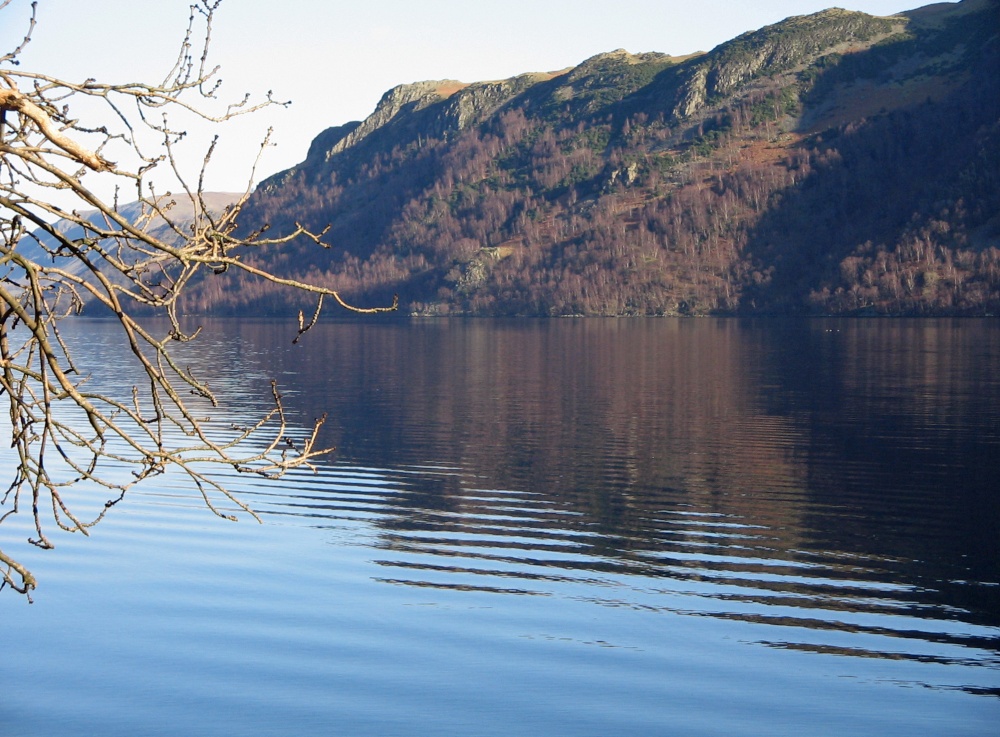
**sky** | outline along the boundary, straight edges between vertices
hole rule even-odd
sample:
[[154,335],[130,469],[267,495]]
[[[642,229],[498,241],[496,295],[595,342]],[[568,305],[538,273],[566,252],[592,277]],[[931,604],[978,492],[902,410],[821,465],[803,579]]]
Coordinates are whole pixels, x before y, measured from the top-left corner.
[[[558,70],[578,64],[593,55],[622,48],[633,53],[653,51],[676,55],[706,51],[738,35],[792,16],[812,13],[834,5],[875,15],[890,15],[928,3],[915,0],[543,0],[224,0],[215,20],[211,61],[221,66],[222,96],[237,100],[247,92],[263,96],[268,90],[293,104],[255,114],[225,127],[193,131],[190,157],[183,165],[197,167],[209,136],[218,132],[222,141],[208,177],[208,190],[242,190],[250,176],[250,165],[268,128],[273,126],[275,146],[266,151],[255,181],[302,161],[312,138],[328,127],[369,116],[384,92],[399,84],[425,80],[452,79],[468,82],[507,78],[521,73]],[[78,80],[94,77],[106,82],[162,79],[172,65],[187,23],[189,0],[38,0],[38,26],[22,58],[22,68]],[[13,0],[0,13],[0,50],[14,47],[27,28],[29,0]]]

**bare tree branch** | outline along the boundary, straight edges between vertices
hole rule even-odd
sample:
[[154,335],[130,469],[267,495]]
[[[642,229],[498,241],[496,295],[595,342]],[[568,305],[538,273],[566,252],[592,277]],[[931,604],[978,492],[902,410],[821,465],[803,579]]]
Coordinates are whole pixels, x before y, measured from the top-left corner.
[[95,153],[88,150],[67,136],[63,135],[48,114],[28,97],[20,93],[13,82],[7,75],[3,75],[4,81],[11,85],[9,89],[0,89],[0,108],[17,112],[32,121],[47,140],[61,149],[72,158],[84,164],[95,171],[105,171],[113,168],[114,164],[106,161]]
[[[214,466],[276,479],[292,468],[309,467],[328,450],[317,445],[323,417],[303,436],[290,426],[277,385],[271,386],[272,409],[252,425],[221,432],[191,401],[217,407],[221,401],[206,384],[174,358],[172,348],[195,337],[181,328],[178,298],[194,280],[238,270],[317,296],[317,308],[308,322],[300,315],[296,341],[318,321],[326,297],[352,313],[393,311],[397,305],[359,309],[334,290],[269,273],[247,261],[247,253],[305,238],[322,245],[322,235],[301,227],[281,238],[267,238],[267,229],[241,236],[236,219],[251,193],[256,161],[246,190],[226,207],[212,207],[204,189],[216,142],[208,144],[200,169],[189,176],[177,155],[187,136],[172,126],[167,114],[178,113],[216,124],[280,103],[268,93],[258,102],[246,96],[229,105],[219,102],[218,68],[209,64],[211,35],[219,0],[202,0],[192,5],[189,24],[174,64],[160,84],[71,81],[19,68],[19,57],[37,29],[34,2],[23,41],[14,50],[0,56],[0,393],[7,406],[16,471],[0,502],[0,524],[30,507],[34,545],[51,548],[50,527],[86,535],[137,483],[166,472],[182,474],[216,514],[232,520],[231,507],[257,517],[209,471]],[[141,379],[122,397],[91,387],[59,329],[60,322],[85,308],[112,316]],[[30,596],[38,581],[24,565],[0,550],[0,584]],[[86,518],[71,507],[66,493],[82,489],[105,495],[99,510]],[[167,316],[170,329],[157,336],[139,322],[139,311]],[[119,203],[121,192],[133,192],[134,206]],[[9,12],[9,0],[0,0],[0,11]],[[72,116],[79,107],[87,123]],[[270,131],[262,142],[261,153],[269,145]],[[175,183],[158,192],[163,180]],[[104,152],[114,149],[116,164]],[[110,201],[98,192],[114,191]]]

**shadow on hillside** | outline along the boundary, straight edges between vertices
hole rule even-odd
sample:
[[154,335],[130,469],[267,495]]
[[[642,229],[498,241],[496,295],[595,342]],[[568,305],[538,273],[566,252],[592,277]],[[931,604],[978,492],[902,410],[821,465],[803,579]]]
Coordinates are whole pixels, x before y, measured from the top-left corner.
[[[746,253],[759,272],[771,275],[767,281],[746,291],[742,306],[745,311],[792,313],[808,310],[810,293],[838,284],[843,259],[884,245],[890,252],[905,231],[929,222],[947,207],[962,206],[971,213],[970,227],[981,225],[975,218],[986,220],[1000,198],[1000,184],[993,173],[974,173],[983,149],[982,136],[992,129],[994,136],[1000,119],[1000,50],[995,42],[986,45],[986,52],[972,62],[967,81],[947,97],[889,111],[843,126],[831,128],[806,139],[810,171],[799,186],[775,195],[768,212],[748,235]],[[881,49],[858,54],[851,64],[860,69],[874,66],[865,54],[885,54]]]

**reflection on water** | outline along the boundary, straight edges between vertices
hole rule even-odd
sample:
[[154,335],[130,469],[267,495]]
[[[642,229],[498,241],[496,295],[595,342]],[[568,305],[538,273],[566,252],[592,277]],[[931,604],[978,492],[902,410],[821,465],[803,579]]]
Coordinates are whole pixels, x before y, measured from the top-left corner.
[[[587,599],[608,606],[677,610],[678,594],[687,613],[795,627],[767,644],[827,653],[997,667],[1000,618],[1000,511],[994,480],[999,465],[1000,333],[992,323],[944,321],[514,321],[503,323],[447,320],[412,324],[346,324],[325,326],[305,350],[280,353],[305,381],[304,394],[325,399],[341,464],[357,461],[395,470],[366,485],[359,470],[346,471],[352,483],[333,494],[338,485],[322,475],[282,510],[318,519],[358,514],[378,527],[384,581],[410,585],[548,595],[548,584],[570,580],[595,585]],[[275,324],[239,324],[247,344],[274,346]]]
[[[321,325],[296,347],[288,324],[214,320],[186,359],[223,394],[234,392],[233,416],[259,411],[268,375],[279,377],[290,413],[306,428],[321,411],[330,412],[323,442],[338,446],[337,456],[315,474],[296,473],[278,486],[236,478],[239,494],[272,523],[314,530],[331,544],[314,569],[303,569],[291,550],[279,553],[291,579],[321,576],[339,566],[347,549],[365,551],[367,584],[353,604],[385,618],[387,602],[469,603],[495,610],[494,630],[480,631],[473,618],[450,624],[448,645],[422,629],[437,657],[468,641],[452,666],[458,673],[472,652],[494,652],[524,674],[553,668],[541,643],[573,641],[645,659],[629,663],[675,689],[694,689],[712,704],[721,679],[736,678],[749,652],[772,653],[750,695],[729,697],[744,705],[792,693],[807,701],[837,678],[925,687],[928,693],[961,693],[968,701],[927,706],[953,720],[945,730],[884,694],[851,703],[860,726],[885,725],[913,734],[982,734],[983,715],[1000,717],[1000,501],[995,480],[1000,470],[1000,328],[991,321],[719,320],[371,321]],[[620,734],[667,733],[627,728],[630,723],[661,724],[670,708],[639,692],[617,703],[623,713],[584,721],[573,734],[592,734],[597,725],[616,725]],[[582,692],[611,688],[599,668],[585,684],[560,672],[550,708],[572,710]],[[380,646],[388,658],[412,651],[407,610]],[[531,615],[516,649],[498,642],[498,626]],[[147,493],[156,506],[196,505],[182,490],[163,488]],[[760,734],[796,733],[788,724],[759,712]],[[786,679],[804,667],[792,654],[809,656],[819,672],[790,687]],[[688,723],[687,734],[725,734],[722,715],[714,725]],[[679,676],[648,659],[668,646]],[[434,691],[439,708],[465,714],[448,693]],[[812,734],[847,734],[846,721],[823,730],[811,724]],[[626,667],[624,661],[593,660],[604,668]],[[89,341],[102,327],[81,322]],[[579,628],[579,616],[603,624]]]

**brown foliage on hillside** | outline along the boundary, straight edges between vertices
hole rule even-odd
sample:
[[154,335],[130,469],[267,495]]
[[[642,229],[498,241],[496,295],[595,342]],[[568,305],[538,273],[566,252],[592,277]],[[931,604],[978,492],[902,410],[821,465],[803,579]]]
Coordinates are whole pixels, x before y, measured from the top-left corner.
[[[632,58],[620,51],[591,60],[567,75],[535,84],[463,128],[441,125],[442,113],[432,105],[396,118],[358,144],[327,156],[318,149],[301,165],[265,183],[250,203],[248,224],[268,223],[282,233],[299,223],[317,231],[328,225],[329,251],[288,247],[257,255],[269,268],[376,303],[398,293],[406,311],[429,314],[534,315],[639,315],[760,313],[986,314],[1000,310],[1000,224],[1000,64],[995,30],[973,13],[927,29],[919,25],[886,39],[888,25],[854,25],[852,53],[842,54],[835,38],[809,57],[758,68],[733,91],[706,100],[698,113],[680,117],[673,111],[704,69],[732,69],[768,44],[794,50],[802,25],[777,26],[740,38],[709,56],[679,63],[654,55]],[[273,287],[244,279],[205,283],[187,306],[190,310],[298,309]],[[882,87],[897,107],[821,129],[816,126],[859,93],[869,100]],[[905,89],[935,90],[917,103]]]

